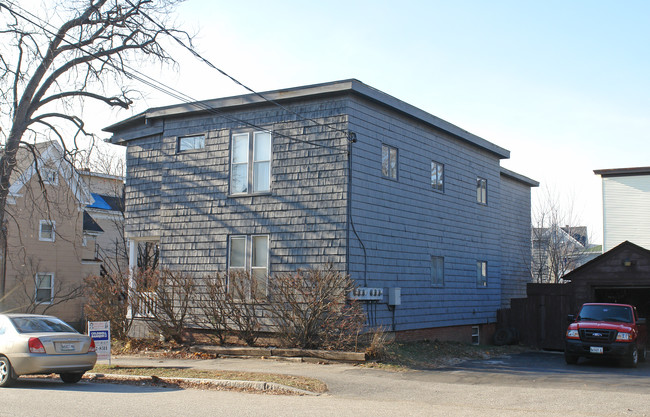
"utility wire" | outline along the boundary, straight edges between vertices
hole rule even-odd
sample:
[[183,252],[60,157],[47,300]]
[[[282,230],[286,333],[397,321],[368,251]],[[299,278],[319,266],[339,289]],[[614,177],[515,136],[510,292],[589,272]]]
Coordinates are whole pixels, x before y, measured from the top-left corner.
[[[188,51],[198,59],[210,67],[214,69],[238,85],[242,87],[251,93],[291,114],[295,115],[301,119],[343,134],[347,136],[348,132],[331,126],[326,124],[323,124],[312,118],[305,116],[286,107],[274,100],[267,97],[244,84],[217,66],[197,52],[194,48],[184,42],[144,12],[140,13],[149,20],[161,30],[177,42],[181,46]],[[133,7],[136,6],[129,0],[125,0]]]
[[[130,66],[124,63],[122,68],[115,65],[110,59],[99,57],[94,53],[63,38],[62,41],[86,54],[91,56],[118,71],[154,89],[192,106],[204,111],[215,114],[228,120],[246,125],[255,129],[266,130],[265,128],[250,122],[225,113],[218,109],[208,106],[205,102],[197,100],[182,92],[166,85]],[[12,13],[53,36],[58,36],[43,25],[47,25],[56,29],[53,25],[43,20],[29,11],[18,5],[11,3],[12,7],[17,8],[40,22],[40,24],[11,9],[5,3],[0,3],[0,7],[5,7]],[[324,145],[316,142],[303,140],[293,136],[281,133],[273,130],[273,134],[287,139],[292,141],[299,142],[313,146],[333,150],[337,150],[342,154],[347,152],[336,146]],[[311,121],[317,124],[337,131],[342,133],[347,137],[348,133],[339,129],[332,128],[331,126],[319,124],[317,121]],[[295,114],[305,120],[311,120],[298,114],[281,106],[285,110]],[[156,23],[149,16],[140,11],[146,18],[152,21],[160,28],[161,26]],[[180,41],[167,30],[162,28],[165,33]],[[135,7],[129,0],[126,1]],[[267,102],[267,99],[262,96]]]

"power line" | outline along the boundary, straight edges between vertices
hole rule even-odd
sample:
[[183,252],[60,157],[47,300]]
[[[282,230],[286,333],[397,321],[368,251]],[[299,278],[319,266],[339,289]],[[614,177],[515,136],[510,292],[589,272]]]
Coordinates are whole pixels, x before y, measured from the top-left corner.
[[[218,109],[208,106],[205,102],[197,100],[182,92],[166,85],[145,74],[123,62],[121,68],[117,66],[109,59],[97,56],[94,52],[85,50],[83,47],[69,41],[63,37],[62,41],[86,54],[91,56],[118,71],[154,89],[199,109],[219,116],[231,121],[243,124],[254,129],[265,130],[265,128],[250,122],[225,113]],[[42,23],[40,24],[13,10],[3,3],[0,3],[0,7],[5,7],[12,13],[53,36],[58,36],[43,25],[47,25],[56,29],[52,24],[44,21],[39,17],[15,3],[11,3],[12,7],[17,8]],[[316,142],[304,140],[293,136],[274,131],[274,135],[280,136],[292,141],[300,142],[311,146],[340,151],[339,153],[346,153],[346,151],[337,146],[324,145]],[[311,121],[319,125],[332,129],[342,133],[347,137],[348,133],[339,129],[335,129],[330,126],[321,124],[315,121]],[[310,120],[284,107],[280,105],[281,108],[300,117],[304,120]],[[140,11],[146,18],[150,20],[160,28],[162,27],[141,11]],[[171,36],[178,41],[168,30],[161,28],[165,33]],[[133,8],[134,6],[131,2],[127,0]],[[270,101],[262,96],[265,101]]]
[[[181,46],[207,65],[220,73],[248,91],[266,101],[302,119],[303,120],[311,122],[319,126],[328,128],[348,136],[348,132],[346,131],[322,124],[315,119],[305,116],[286,107],[274,100],[267,97],[244,84],[220,68],[215,65],[196,51],[192,47],[187,45],[180,39],[144,12],[140,13],[149,20],[161,30],[177,42]],[[133,7],[136,6],[129,0],[125,0]]]

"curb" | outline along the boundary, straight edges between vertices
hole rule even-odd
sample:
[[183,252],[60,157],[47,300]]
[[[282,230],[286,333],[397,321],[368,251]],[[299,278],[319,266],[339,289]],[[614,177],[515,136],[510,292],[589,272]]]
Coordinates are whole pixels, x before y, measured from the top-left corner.
[[165,377],[112,374],[94,373],[86,373],[87,378],[83,378],[90,382],[101,381],[116,381],[124,380],[132,382],[137,382],[148,383],[157,385],[162,384],[176,384],[181,385],[186,384],[190,384],[221,389],[230,389],[251,390],[263,392],[277,392],[295,395],[318,396],[321,394],[292,387],[276,383],[260,381],[226,380],[195,378]]

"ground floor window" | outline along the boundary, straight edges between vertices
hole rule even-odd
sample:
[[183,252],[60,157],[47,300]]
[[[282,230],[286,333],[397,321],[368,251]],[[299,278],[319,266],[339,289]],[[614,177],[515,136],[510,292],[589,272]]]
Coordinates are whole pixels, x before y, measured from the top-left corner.
[[52,294],[54,274],[50,273],[37,273],[35,279],[35,303],[43,303],[47,304],[52,302]]
[[266,296],[268,284],[269,254],[269,235],[231,235],[229,242],[229,256],[228,269],[231,276],[236,276],[238,273],[250,276],[254,284],[252,287],[257,295]]

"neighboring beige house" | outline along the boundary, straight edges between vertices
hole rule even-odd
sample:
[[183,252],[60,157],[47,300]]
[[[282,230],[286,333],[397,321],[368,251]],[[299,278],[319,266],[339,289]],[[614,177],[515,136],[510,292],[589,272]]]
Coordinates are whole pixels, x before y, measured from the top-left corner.
[[83,299],[81,292],[84,277],[93,274],[98,274],[109,264],[122,264],[108,257],[115,242],[120,239],[123,214],[121,208],[122,178],[76,171],[64,158],[63,148],[56,142],[46,142],[35,145],[33,152],[21,148],[11,183],[7,208],[7,236],[6,257],[1,264],[0,277],[0,288],[3,292],[2,310],[53,314],[73,324],[83,326]]
[[650,215],[648,211],[650,204],[650,167],[635,167],[631,168],[623,168],[594,170],[594,173],[602,177],[603,221],[603,252],[607,252],[626,240],[650,250]]

